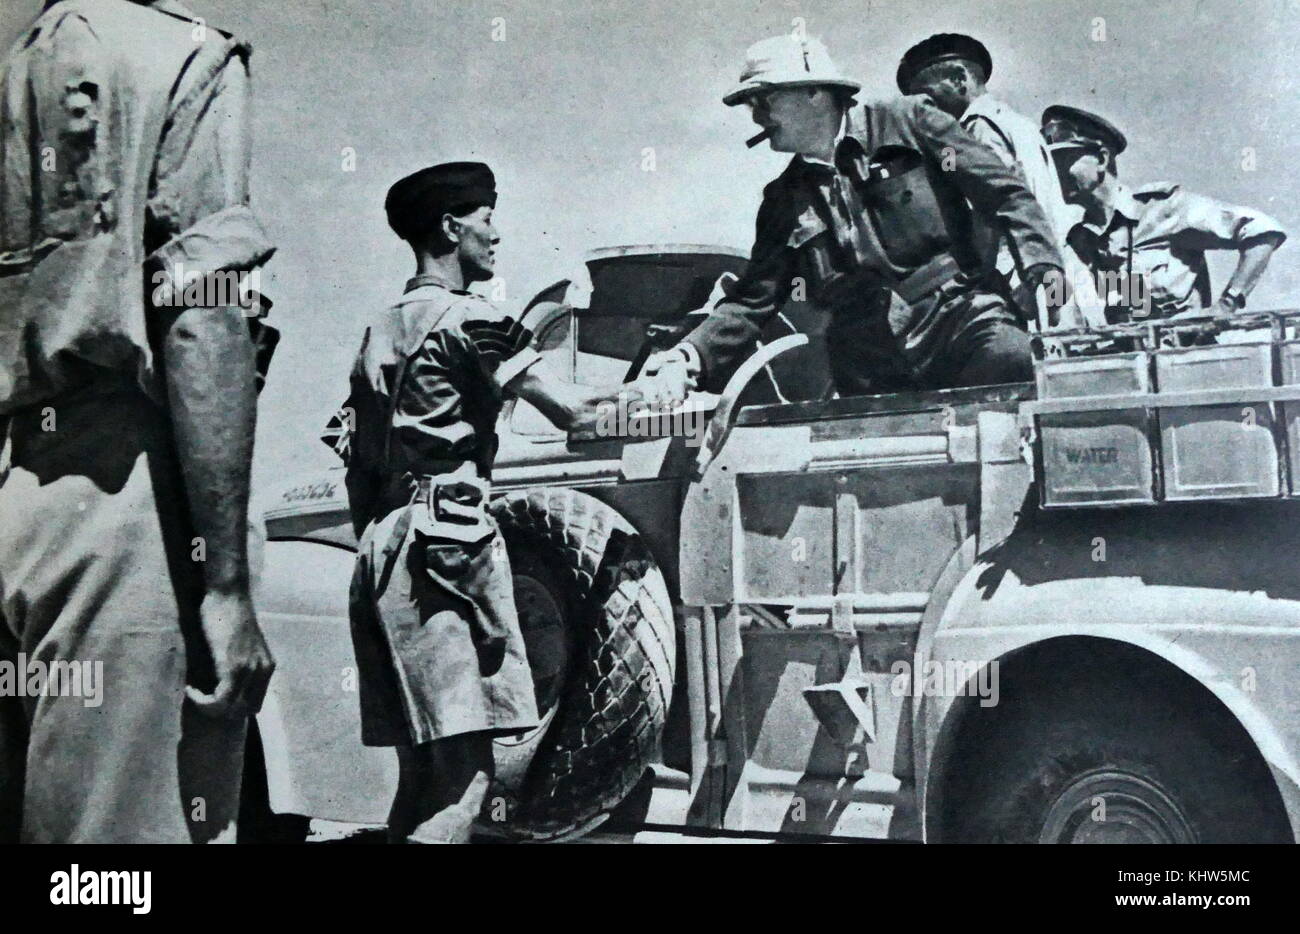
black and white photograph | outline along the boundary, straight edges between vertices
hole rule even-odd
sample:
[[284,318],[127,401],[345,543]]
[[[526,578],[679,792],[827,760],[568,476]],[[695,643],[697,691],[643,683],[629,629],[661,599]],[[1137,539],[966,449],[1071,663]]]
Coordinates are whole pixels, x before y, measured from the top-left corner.
[[[920,843],[920,866],[963,844],[1281,844],[1300,836],[1300,308],[1297,0],[49,0],[7,0],[0,14],[0,843],[77,844],[29,902],[150,912],[148,872],[116,876],[82,844],[331,845],[314,862],[356,861],[359,845]],[[1092,900],[1122,913],[1161,905],[1232,913],[1251,904],[1250,849],[1106,850]],[[980,861],[1043,859],[1006,845],[981,851]]]

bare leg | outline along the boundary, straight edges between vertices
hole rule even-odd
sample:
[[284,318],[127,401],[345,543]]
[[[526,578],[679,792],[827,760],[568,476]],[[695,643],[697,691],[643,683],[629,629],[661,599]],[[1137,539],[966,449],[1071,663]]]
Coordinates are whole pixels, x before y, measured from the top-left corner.
[[413,747],[399,747],[399,785],[389,817],[389,843],[469,843],[471,824],[479,814],[493,774],[492,742],[488,734],[474,733],[452,737]]

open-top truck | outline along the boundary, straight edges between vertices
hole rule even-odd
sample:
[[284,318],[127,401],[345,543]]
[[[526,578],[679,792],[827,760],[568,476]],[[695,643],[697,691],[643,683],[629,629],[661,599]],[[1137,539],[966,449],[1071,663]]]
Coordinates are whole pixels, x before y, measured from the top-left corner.
[[[522,402],[503,411],[493,510],[505,534],[543,725],[498,747],[499,778],[482,817],[483,831],[520,839],[568,839],[610,820],[624,827],[756,834],[961,841],[1130,842],[1293,841],[1300,824],[1300,547],[1300,343],[1286,314],[1256,314],[1225,321],[1142,322],[1039,340],[1036,383],[857,398],[832,398],[821,311],[792,303],[717,396],[697,394],[673,417],[621,411],[589,436],[565,436]],[[301,832],[305,818],[382,824],[397,772],[391,750],[362,748],[346,611],[353,543],[340,469],[274,490],[264,511],[269,539],[258,610],[279,664],[253,740],[245,793],[247,834]],[[669,246],[608,249],[589,256],[584,273],[540,293],[524,316],[550,366],[579,383],[632,378],[647,354],[680,339],[722,275],[743,270],[744,256],[719,247]]]

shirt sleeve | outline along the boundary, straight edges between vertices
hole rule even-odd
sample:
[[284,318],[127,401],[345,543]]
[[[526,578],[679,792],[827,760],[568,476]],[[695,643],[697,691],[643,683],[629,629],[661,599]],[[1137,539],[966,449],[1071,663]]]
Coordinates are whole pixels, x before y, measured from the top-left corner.
[[178,82],[155,163],[153,184],[147,206],[147,238],[152,266],[164,271],[178,289],[177,273],[204,275],[223,270],[249,270],[265,262],[275,250],[250,208],[249,175],[251,154],[249,49],[235,42],[211,39],[200,45]]
[[498,392],[504,392],[509,383],[541,359],[537,350],[531,347],[533,333],[514,318],[487,316],[476,318],[472,316],[463,324],[463,330],[475,349],[484,370]]
[[1199,248],[1239,248],[1248,241],[1261,236],[1271,235],[1281,242],[1286,239],[1286,231],[1279,222],[1262,212],[1246,207],[1228,204],[1203,195],[1180,191],[1176,196],[1175,208],[1179,214],[1180,226],[1188,232]]
[[945,166],[950,166],[954,182],[976,211],[993,220],[1006,231],[1023,267],[1028,268],[1042,263],[1062,268],[1062,262],[1051,227],[1043,211],[1018,170],[1008,167],[995,152],[963,130],[956,120],[922,96],[912,97],[912,121],[917,140],[930,158]]
[[686,338],[698,354],[702,369],[702,382],[711,389],[716,389],[721,376],[738,358],[752,350],[765,325],[785,304],[793,287],[794,248],[788,245],[793,226],[783,205],[785,200],[774,190],[768,190],[757,216],[755,240],[750,261],[744,273],[730,288],[727,298],[719,302],[708,316]]

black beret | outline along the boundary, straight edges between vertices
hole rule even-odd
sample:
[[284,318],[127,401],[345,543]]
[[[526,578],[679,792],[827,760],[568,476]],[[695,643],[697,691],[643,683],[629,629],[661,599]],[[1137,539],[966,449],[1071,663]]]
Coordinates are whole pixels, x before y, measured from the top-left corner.
[[911,47],[903,56],[898,67],[896,78],[900,90],[905,94],[910,93],[911,80],[926,67],[940,61],[958,59],[972,62],[980,66],[987,81],[992,72],[992,59],[986,47],[976,39],[962,34],[943,33],[933,35]]
[[450,210],[484,206],[495,207],[497,198],[494,175],[486,164],[475,162],[452,162],[432,166],[415,172],[392,185],[385,198],[385,209],[390,226],[399,237],[406,240],[427,233],[443,214]]
[[1053,105],[1045,109],[1042,115],[1042,134],[1050,146],[1071,145],[1081,143],[1102,143],[1114,156],[1123,152],[1127,145],[1126,137],[1114,124],[1099,115],[1066,105]]

